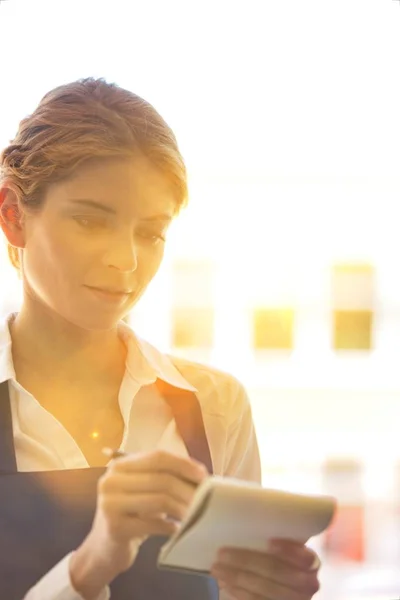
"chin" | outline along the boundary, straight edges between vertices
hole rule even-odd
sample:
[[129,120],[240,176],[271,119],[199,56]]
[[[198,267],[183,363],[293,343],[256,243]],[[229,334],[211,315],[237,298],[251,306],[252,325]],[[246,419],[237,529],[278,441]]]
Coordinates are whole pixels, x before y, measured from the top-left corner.
[[70,310],[66,311],[62,311],[54,310],[63,318],[74,326],[87,331],[108,331],[114,329],[118,324],[128,313],[125,311],[115,311],[111,312],[81,310],[73,311]]

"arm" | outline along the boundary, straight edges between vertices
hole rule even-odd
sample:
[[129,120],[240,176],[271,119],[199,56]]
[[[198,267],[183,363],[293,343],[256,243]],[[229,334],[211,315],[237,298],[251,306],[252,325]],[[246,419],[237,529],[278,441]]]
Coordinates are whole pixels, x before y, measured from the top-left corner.
[[[70,575],[70,562],[73,554],[69,554],[50,571],[32,588],[28,592],[24,597],[24,600],[83,600],[83,598],[76,590],[73,586]],[[107,585],[94,597],[97,600],[110,600],[110,592]]]
[[110,596],[108,586],[117,576],[130,568],[136,558],[140,544],[150,535],[170,535],[175,532],[178,523],[184,516],[197,486],[207,475],[205,467],[196,461],[161,451],[131,455],[113,461],[99,481],[96,511],[91,531],[78,549],[66,557],[41,579],[25,596],[24,600],[107,600]]
[[[218,556],[212,572],[220,587],[220,600],[228,600],[243,598],[249,600],[310,600],[319,588],[318,578],[319,560],[313,551],[296,542],[282,540],[265,547],[265,553],[254,552],[243,549],[223,549]],[[239,384],[236,399],[231,408],[232,414],[228,431],[224,475],[261,483],[261,472],[259,451],[248,397],[243,387]]]
[[228,426],[228,432],[226,452],[225,454],[224,475],[227,476],[261,483],[261,468],[259,451],[257,439],[253,420],[251,407],[247,393],[242,385],[239,383],[236,391],[236,397],[231,409],[233,413]]

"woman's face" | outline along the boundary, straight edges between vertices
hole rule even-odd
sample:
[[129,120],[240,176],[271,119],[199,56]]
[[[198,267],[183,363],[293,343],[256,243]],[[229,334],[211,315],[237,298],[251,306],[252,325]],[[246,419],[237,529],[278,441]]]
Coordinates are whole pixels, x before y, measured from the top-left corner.
[[112,328],[133,307],[156,273],[163,257],[165,236],[176,209],[176,202],[168,180],[143,157],[129,160],[106,160],[94,162],[83,167],[70,179],[50,186],[45,196],[43,206],[39,213],[27,216],[24,226],[25,242],[22,263],[24,289],[30,300],[40,302],[70,322],[85,329],[100,330]]

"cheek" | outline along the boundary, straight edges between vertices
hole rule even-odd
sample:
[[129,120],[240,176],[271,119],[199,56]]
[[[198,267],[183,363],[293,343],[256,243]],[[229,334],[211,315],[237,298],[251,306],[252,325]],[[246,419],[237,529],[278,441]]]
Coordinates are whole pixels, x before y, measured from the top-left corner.
[[147,248],[140,248],[137,253],[137,267],[135,273],[133,274],[133,278],[138,294],[136,297],[135,302],[141,297],[159,270],[164,254],[164,245]]
[[61,231],[57,232],[55,232],[32,236],[26,245],[23,255],[24,274],[32,287],[41,289],[50,287],[55,290],[66,285],[69,279],[68,275],[75,273],[82,269],[82,256],[73,245],[68,243]]
[[156,246],[147,248],[143,248],[138,251],[137,262],[137,274],[140,279],[150,281],[155,276],[158,271],[164,255],[164,244],[160,244]]

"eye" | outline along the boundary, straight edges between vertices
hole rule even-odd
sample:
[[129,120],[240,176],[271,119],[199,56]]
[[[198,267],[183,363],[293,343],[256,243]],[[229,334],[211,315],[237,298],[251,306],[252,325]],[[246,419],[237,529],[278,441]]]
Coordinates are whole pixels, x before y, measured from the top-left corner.
[[105,227],[107,223],[105,218],[91,216],[87,216],[83,215],[84,216],[75,216],[74,219],[81,227],[87,230],[93,230],[100,229]]
[[138,236],[142,238],[144,240],[154,245],[158,243],[165,242],[166,240],[164,232],[157,231],[151,230],[144,230],[142,229],[137,232]]

